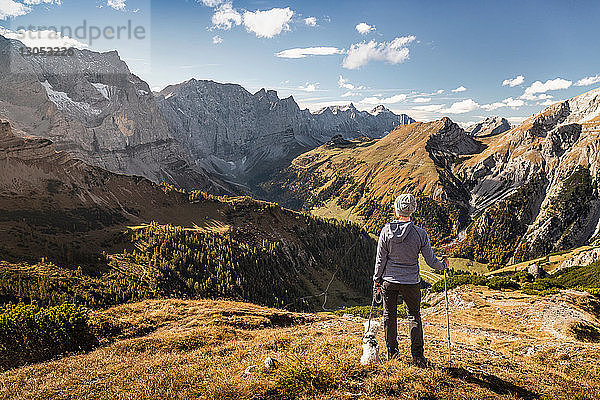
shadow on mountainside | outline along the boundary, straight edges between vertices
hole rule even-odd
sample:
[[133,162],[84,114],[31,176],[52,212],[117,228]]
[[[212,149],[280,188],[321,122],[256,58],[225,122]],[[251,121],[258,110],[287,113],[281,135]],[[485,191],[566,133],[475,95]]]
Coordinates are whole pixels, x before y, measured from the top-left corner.
[[447,367],[443,369],[446,373],[454,378],[462,380],[468,383],[475,384],[501,395],[512,395],[522,399],[537,399],[541,396],[533,392],[524,388],[517,386],[494,375],[487,374],[480,372],[471,372],[462,367]]

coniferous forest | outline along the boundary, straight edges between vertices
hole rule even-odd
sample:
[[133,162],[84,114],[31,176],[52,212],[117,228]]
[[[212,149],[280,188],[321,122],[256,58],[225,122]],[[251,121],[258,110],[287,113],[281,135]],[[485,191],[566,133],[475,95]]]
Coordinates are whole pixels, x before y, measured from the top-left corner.
[[[370,281],[376,241],[363,230],[354,224],[317,218],[283,209],[276,205],[244,199],[232,202],[225,213],[226,225],[183,227],[154,223],[128,228],[118,236],[123,250],[110,254],[101,254],[93,264],[69,265],[44,259],[38,263],[4,264],[0,272],[0,296],[5,302],[34,301],[47,305],[60,304],[67,301],[95,308],[148,298],[170,297],[187,298],[230,298],[297,310],[313,310],[322,307],[327,286],[327,307],[335,307],[342,303],[361,303],[370,297]],[[208,198],[196,193],[191,198],[195,200],[219,202],[216,198]],[[276,227],[271,221],[280,221]]]

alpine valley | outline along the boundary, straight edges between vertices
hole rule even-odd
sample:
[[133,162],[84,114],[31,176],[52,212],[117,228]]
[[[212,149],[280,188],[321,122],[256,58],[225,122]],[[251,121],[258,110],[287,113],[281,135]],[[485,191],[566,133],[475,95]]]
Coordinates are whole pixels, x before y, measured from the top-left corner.
[[[415,219],[429,228],[433,243],[459,257],[487,264],[491,269],[592,243],[600,231],[600,201],[598,197],[598,147],[600,88],[555,104],[514,127],[502,118],[489,118],[465,129],[447,118],[422,124],[379,105],[369,112],[357,110],[354,105],[326,107],[315,113],[300,109],[292,97],[280,99],[275,91],[263,89],[253,94],[240,86],[193,79],[152,94],[147,83],[131,73],[116,52],[101,53],[76,49],[73,57],[22,56],[18,50],[22,43],[0,37],[0,117],[11,124],[5,136],[7,165],[19,161],[21,166],[4,173],[6,208],[5,259],[51,257],[72,263],[78,259],[74,247],[84,249],[82,259],[105,252],[107,228],[153,221],[188,226],[206,217],[201,214],[188,219],[169,205],[158,185],[209,195],[249,195],[314,215],[358,222],[374,235],[391,216],[394,195],[408,191],[415,193],[423,205]],[[67,246],[54,243],[63,234],[82,230],[93,235],[93,245],[86,245],[84,234]],[[18,245],[27,229],[43,238]],[[16,200],[27,195],[32,201]]]

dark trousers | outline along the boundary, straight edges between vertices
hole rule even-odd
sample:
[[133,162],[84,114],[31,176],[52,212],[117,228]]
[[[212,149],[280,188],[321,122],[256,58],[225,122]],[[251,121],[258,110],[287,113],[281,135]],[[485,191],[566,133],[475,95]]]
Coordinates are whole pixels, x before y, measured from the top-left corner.
[[398,296],[401,295],[406,305],[409,323],[411,343],[411,352],[413,357],[423,357],[423,331],[420,310],[421,293],[420,288],[420,284],[397,284],[384,281],[382,285],[382,289],[384,310],[384,322],[385,338],[389,357],[395,357],[398,353],[397,328],[397,314]]

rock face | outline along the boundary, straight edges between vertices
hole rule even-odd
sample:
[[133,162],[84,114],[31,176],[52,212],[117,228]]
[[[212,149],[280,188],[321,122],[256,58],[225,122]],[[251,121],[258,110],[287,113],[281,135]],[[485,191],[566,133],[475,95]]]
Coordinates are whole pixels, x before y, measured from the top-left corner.
[[599,233],[600,201],[598,194],[598,176],[600,165],[600,152],[597,147],[600,140],[600,88],[574,98],[551,106],[504,134],[494,137],[486,150],[464,162],[456,175],[467,185],[471,195],[470,203],[473,215],[485,211],[474,223],[479,226],[484,219],[498,221],[503,218],[506,239],[511,236],[512,248],[505,251],[513,253],[513,260],[518,261],[555,251],[584,244]]
[[511,125],[505,118],[497,117],[488,117],[478,123],[471,125],[464,130],[473,137],[484,137],[493,136],[507,131],[511,129]]
[[20,53],[21,42],[0,37],[0,116],[8,119],[19,129],[33,135],[51,139],[59,150],[64,150],[74,157],[114,172],[144,176],[156,182],[165,182],[188,188],[197,188],[219,193],[229,192],[224,186],[191,163],[180,146],[172,137],[147,84],[131,72],[116,52],[99,53],[86,50],[75,50],[74,56],[59,57],[39,56],[23,57]]
[[405,115],[399,116],[380,106],[372,113],[358,111],[353,105],[342,107],[329,107],[313,114],[306,110],[301,110],[292,97],[280,99],[275,91],[262,89],[252,94],[239,85],[219,83],[192,79],[186,82],[166,88],[157,95],[158,105],[176,139],[180,141],[197,163],[210,171],[245,184],[252,184],[279,167],[285,166],[297,155],[324,143],[334,136],[341,135],[346,138],[362,136],[381,137],[400,124],[414,122]]
[[554,272],[567,268],[575,266],[587,266],[599,260],[600,258],[600,247],[596,247],[588,250],[585,250],[577,254],[573,257],[566,260],[560,264],[558,268]]
[[529,265],[526,269],[527,273],[531,274],[535,279],[539,279],[544,278],[548,275],[546,271],[537,263],[536,263]]
[[292,98],[279,99],[274,91],[261,90],[253,95],[240,86],[231,84],[224,85],[209,81],[191,80],[181,84],[167,87],[157,97],[158,104],[174,135],[190,153],[195,161],[212,172],[240,181],[245,182],[308,148],[317,144],[315,140],[308,136],[302,112]]

